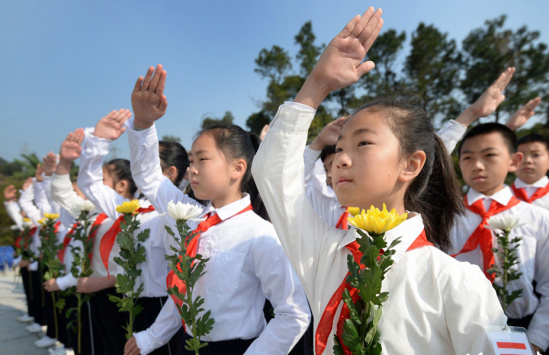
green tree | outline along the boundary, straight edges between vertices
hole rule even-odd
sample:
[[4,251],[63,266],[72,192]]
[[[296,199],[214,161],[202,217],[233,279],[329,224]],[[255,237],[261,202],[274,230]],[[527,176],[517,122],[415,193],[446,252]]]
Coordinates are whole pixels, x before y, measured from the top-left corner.
[[226,111],[224,115],[221,119],[209,117],[205,117],[202,122],[201,127],[202,131],[212,126],[219,124],[233,124],[234,118],[233,114],[230,111]]
[[165,135],[162,137],[162,141],[166,141],[171,142],[181,143],[181,138],[173,135]]
[[298,34],[294,37],[295,43],[300,46],[300,48],[296,56],[296,58],[300,65],[301,71],[301,76],[306,77],[311,72],[314,67],[318,58],[322,51],[324,46],[318,46],[314,44],[316,37],[312,30],[312,25],[311,21],[307,21],[301,28]]
[[508,67],[515,67],[516,71],[505,93],[507,99],[498,108],[495,113],[495,121],[499,121],[501,113],[511,114],[526,102],[537,96],[543,96],[545,102],[549,97],[549,86],[548,82],[549,74],[549,55],[546,44],[538,41],[540,35],[539,31],[529,31],[525,25],[515,31],[504,28],[506,16],[503,15],[495,19],[486,21],[484,27],[473,29],[463,41],[464,64],[465,74],[461,87],[468,102],[474,102],[488,85],[496,79],[503,70]]
[[440,118],[444,120],[456,117],[462,109],[454,96],[454,89],[458,87],[461,61],[461,55],[457,48],[454,40],[448,39],[447,33],[443,33],[433,26],[420,23],[412,34],[411,43],[411,50],[406,58],[404,70],[407,77],[407,86],[410,91],[420,96],[424,101],[426,109],[434,119]]

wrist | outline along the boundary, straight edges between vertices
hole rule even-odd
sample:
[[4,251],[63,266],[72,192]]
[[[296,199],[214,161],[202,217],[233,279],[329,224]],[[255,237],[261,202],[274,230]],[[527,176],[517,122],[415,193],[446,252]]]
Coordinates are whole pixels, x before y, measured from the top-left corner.
[[324,147],[326,144],[321,140],[320,135],[313,140],[309,146],[310,149],[317,151],[321,151]]
[[471,108],[472,107],[469,107],[463,111],[455,120],[457,122],[465,126],[466,127],[468,126],[480,117]]
[[59,175],[66,175],[70,173],[70,169],[72,164],[72,160],[61,158],[58,165],[56,169],[56,174]]
[[322,102],[331,91],[321,82],[316,79],[313,72],[306,80],[304,84],[294,99],[294,102],[300,103],[308,106],[316,110]]
[[137,130],[142,130],[147,129],[153,126],[154,122],[154,120],[150,121],[146,120],[147,119],[140,118],[136,115],[133,120],[133,128]]

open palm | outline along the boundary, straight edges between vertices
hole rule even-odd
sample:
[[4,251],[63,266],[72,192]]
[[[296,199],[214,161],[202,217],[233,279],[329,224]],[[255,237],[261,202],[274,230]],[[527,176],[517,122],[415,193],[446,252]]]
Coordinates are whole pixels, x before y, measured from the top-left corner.
[[61,159],[72,162],[80,157],[82,149],[81,145],[84,138],[84,133],[82,129],[78,129],[74,132],[71,132],[64,141],[61,146],[60,153]]
[[129,110],[125,109],[119,109],[121,110],[111,112],[107,115],[99,120],[95,128],[94,133],[95,137],[103,138],[111,140],[116,140],[125,132],[125,128],[124,124],[126,120],[130,118],[132,114]]

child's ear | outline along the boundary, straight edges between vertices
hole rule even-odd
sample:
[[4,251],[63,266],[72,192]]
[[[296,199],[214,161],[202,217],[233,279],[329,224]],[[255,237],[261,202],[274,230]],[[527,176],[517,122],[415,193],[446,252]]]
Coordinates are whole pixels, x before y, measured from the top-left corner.
[[178,172],[177,168],[175,166],[171,166],[166,170],[166,174],[170,181],[175,182],[176,178],[177,178]]
[[128,180],[121,180],[117,182],[115,186],[115,191],[122,196],[126,197],[125,196],[129,185],[127,181]]
[[426,155],[424,151],[419,150],[410,155],[405,161],[405,165],[399,176],[399,181],[404,182],[409,182],[418,176],[422,169],[425,163],[426,159]]
[[523,153],[519,152],[518,152],[511,155],[511,160],[508,172],[515,172],[519,167],[523,158]]
[[231,175],[231,179],[237,180],[242,177],[243,177],[247,169],[247,164],[245,160],[243,159],[236,159],[233,163],[233,171]]

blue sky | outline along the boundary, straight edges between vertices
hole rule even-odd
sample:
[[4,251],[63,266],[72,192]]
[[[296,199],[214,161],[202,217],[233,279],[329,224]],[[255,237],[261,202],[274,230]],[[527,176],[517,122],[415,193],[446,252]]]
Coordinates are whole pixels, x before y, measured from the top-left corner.
[[[172,134],[180,137],[184,146],[189,148],[204,116],[221,117],[228,109],[234,114],[236,123],[244,127],[247,117],[258,110],[258,102],[264,99],[267,82],[254,73],[254,60],[261,49],[277,44],[295,54],[294,37],[305,22],[311,20],[318,43],[326,43],[355,15],[371,5],[384,8],[385,27],[407,32],[408,37],[421,21],[435,26],[459,42],[474,28],[482,26],[485,20],[507,13],[507,26],[515,29],[526,24],[529,29],[541,31],[542,41],[549,43],[549,27],[547,20],[549,5],[548,1],[484,0],[448,1],[432,0],[410,1],[400,0],[372,1],[284,0],[268,1],[256,0],[234,1],[209,0],[193,1],[152,1],[106,0],[86,1],[26,0],[22,1],[1,1],[0,6],[0,61],[3,83],[0,87],[0,157],[10,161],[25,151],[44,155],[50,150],[57,151],[64,137],[75,128],[92,126],[103,116],[114,109],[131,108],[130,95],[137,76],[144,75],[148,66],[162,63],[168,73],[165,93],[169,102],[167,112],[158,125],[159,135]],[[127,139],[122,136],[116,144],[118,157],[128,157]]]

